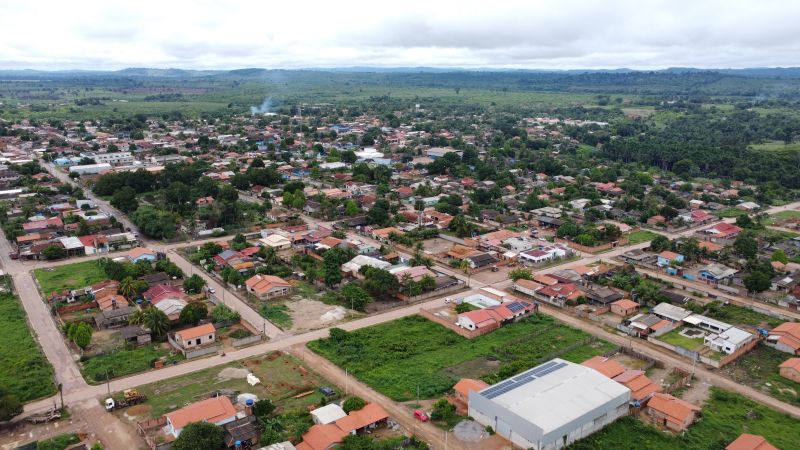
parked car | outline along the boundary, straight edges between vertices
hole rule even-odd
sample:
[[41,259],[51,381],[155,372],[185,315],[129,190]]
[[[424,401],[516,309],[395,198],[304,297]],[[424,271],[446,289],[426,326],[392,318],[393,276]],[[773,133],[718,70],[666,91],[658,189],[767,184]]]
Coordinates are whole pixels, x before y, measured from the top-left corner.
[[335,390],[331,388],[326,386],[323,386],[319,388],[319,392],[326,396],[330,397],[335,395],[336,394]]
[[419,410],[415,410],[413,414],[415,418],[423,422],[427,422],[429,419],[429,417],[425,411],[421,410],[417,409]]

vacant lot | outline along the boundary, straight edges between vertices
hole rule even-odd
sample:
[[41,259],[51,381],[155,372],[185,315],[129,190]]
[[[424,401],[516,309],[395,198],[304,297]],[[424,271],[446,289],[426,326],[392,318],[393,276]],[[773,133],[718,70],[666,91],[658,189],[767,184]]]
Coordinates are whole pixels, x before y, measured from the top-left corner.
[[177,361],[183,359],[183,355],[177,354],[171,355],[172,351],[166,344],[155,344],[131,349],[125,348],[116,349],[104,355],[91,357],[82,363],[82,371],[88,382],[93,383],[105,382],[107,378],[113,379],[149,370],[155,361],[163,357],[167,357],[167,362]]
[[53,380],[53,369],[42,353],[34,339],[28,326],[25,313],[17,298],[10,294],[0,294],[0,342],[4,343],[0,348],[0,385],[16,395],[20,401],[25,402],[54,394],[56,390]]
[[634,245],[645,242],[651,241],[660,234],[647,230],[641,230],[628,234],[629,245]]
[[707,315],[712,318],[732,324],[732,325],[773,328],[781,324],[783,321],[779,319],[754,311],[748,308],[730,304],[724,305],[719,302],[713,302],[708,305],[709,310]]
[[787,379],[780,376],[778,366],[792,356],[766,346],[762,345],[722,369],[726,376],[741,384],[752,387],[787,403],[800,405],[800,384]]
[[87,261],[79,263],[43,269],[35,269],[34,274],[44,294],[49,294],[54,291],[58,291],[66,289],[78,289],[108,279],[103,270],[96,261]]
[[444,327],[418,316],[412,316],[350,333],[338,341],[329,338],[308,343],[309,348],[344,368],[377,390],[399,402],[416,398],[418,389],[420,398],[426,399],[438,397],[449,390],[461,376],[479,377],[491,383],[520,372],[548,359],[558,356],[578,362],[613,349],[613,345],[603,341],[593,341],[588,334],[556,322],[551,316],[537,315],[509,325],[483,336],[470,340],[462,337]]
[[771,225],[789,219],[800,219],[800,211],[792,210],[788,210],[786,211],[781,211],[777,213],[770,215],[765,221],[766,224]]
[[622,418],[599,432],[569,447],[570,450],[609,449],[666,450],[705,449],[721,449],[738,437],[741,433],[749,433],[763,436],[773,445],[782,449],[800,449],[800,434],[794,432],[800,428],[800,422],[788,416],[751,401],[740,395],[712,387],[712,397],[705,403],[702,413],[702,420],[694,424],[682,437],[660,431],[631,417]]
[[[135,415],[139,421],[146,417],[158,417],[168,412],[208,397],[212,392],[220,390],[228,390],[255,394],[260,399],[268,398],[283,411],[304,410],[307,406],[318,404],[321,398],[318,388],[322,386],[335,387],[305,366],[297,359],[281,352],[273,352],[260,357],[200,371],[162,381],[141,387],[139,391],[148,397],[146,404],[125,410],[125,415],[130,418]],[[254,373],[262,382],[250,387],[245,378],[248,372]]]

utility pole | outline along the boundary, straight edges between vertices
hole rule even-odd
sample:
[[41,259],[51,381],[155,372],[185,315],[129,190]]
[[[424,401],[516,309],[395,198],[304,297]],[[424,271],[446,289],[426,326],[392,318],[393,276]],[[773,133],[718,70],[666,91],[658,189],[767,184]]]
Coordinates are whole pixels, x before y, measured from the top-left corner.
[[349,393],[349,382],[348,369],[345,369],[345,381],[346,387],[345,394],[348,395]]
[[444,450],[447,450],[448,444],[448,430],[445,430],[445,441]]
[[63,384],[61,383],[58,384],[58,389],[60,394],[61,404],[61,409],[63,412],[64,408],[63,391]]
[[111,396],[110,385],[110,379],[108,370],[106,370],[107,386],[107,390],[109,398]]

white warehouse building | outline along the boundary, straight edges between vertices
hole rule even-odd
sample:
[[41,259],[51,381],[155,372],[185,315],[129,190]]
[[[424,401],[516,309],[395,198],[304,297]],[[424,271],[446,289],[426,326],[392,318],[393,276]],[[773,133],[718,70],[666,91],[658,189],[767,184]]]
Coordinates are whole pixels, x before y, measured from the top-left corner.
[[598,431],[618,418],[627,414],[631,391],[626,387],[590,368],[559,359],[554,359],[478,392],[470,392],[468,403],[469,415],[484,426],[491,426],[496,432],[521,448],[541,450],[557,450]]

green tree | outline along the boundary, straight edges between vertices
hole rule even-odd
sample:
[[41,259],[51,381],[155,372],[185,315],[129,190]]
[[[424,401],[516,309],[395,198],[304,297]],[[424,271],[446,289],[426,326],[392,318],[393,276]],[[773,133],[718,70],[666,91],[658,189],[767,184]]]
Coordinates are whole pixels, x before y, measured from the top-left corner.
[[212,309],[211,317],[213,322],[236,321],[240,320],[240,314],[224,304],[219,304]]
[[182,324],[195,326],[202,320],[208,316],[208,311],[204,302],[190,302],[182,309],[180,314],[179,319]]
[[65,252],[62,246],[54,245],[50,245],[41,252],[45,259],[49,260],[53,260],[60,259],[65,257]]
[[20,414],[23,412],[23,406],[17,396],[4,387],[0,385],[0,421],[7,421]]
[[650,243],[650,249],[654,252],[661,252],[670,249],[672,245],[670,240],[665,236],[660,234],[654,238]]
[[129,321],[134,324],[140,324],[149,329],[155,336],[159,337],[164,336],[170,327],[170,323],[169,319],[165,313],[157,308],[153,307],[149,307],[142,311],[141,314],[136,313],[131,317]]
[[357,215],[360,211],[360,209],[358,205],[355,201],[351,200],[348,200],[345,204],[345,214],[348,216],[353,216]]
[[743,281],[746,288],[751,292],[762,292],[770,288],[771,282],[770,275],[762,271],[755,271],[744,277]]
[[342,297],[346,304],[351,306],[355,310],[363,311],[367,305],[373,301],[373,299],[370,294],[356,284],[348,283],[343,286],[340,292]]
[[119,290],[120,294],[127,298],[127,299],[131,300],[136,292],[136,281],[131,277],[129,276],[120,281]]
[[771,256],[771,261],[778,262],[782,262],[780,263],[787,264],[788,262],[788,258],[785,252],[781,249],[776,249]]
[[73,339],[76,345],[82,349],[85,349],[91,342],[92,333],[92,329],[90,325],[86,324],[85,322],[81,322],[76,328],[74,332]]
[[197,274],[193,274],[185,280],[183,286],[186,293],[193,294],[197,294],[201,292],[203,288],[206,284],[205,280]]
[[431,419],[435,420],[444,421],[448,421],[453,418],[456,414],[456,406],[444,399],[439,399],[433,406],[431,413]]
[[348,414],[352,411],[356,411],[360,410],[366,406],[366,401],[359,397],[353,396],[345,400],[342,404],[342,409]]
[[269,416],[275,411],[276,407],[269,399],[262,399],[255,402],[253,406],[253,414],[257,417],[263,420]]
[[214,424],[206,422],[195,422],[189,424],[184,427],[181,433],[173,443],[170,449],[177,450],[197,450],[204,449],[213,450],[223,448],[224,430],[220,427]]
[[111,200],[111,205],[123,212],[127,214],[137,209],[139,205],[136,196],[136,191],[132,188],[128,186],[125,186],[114,193]]
[[755,257],[758,253],[758,242],[754,239],[750,233],[740,233],[734,242],[734,249],[738,255],[742,257],[747,259],[751,259]]

